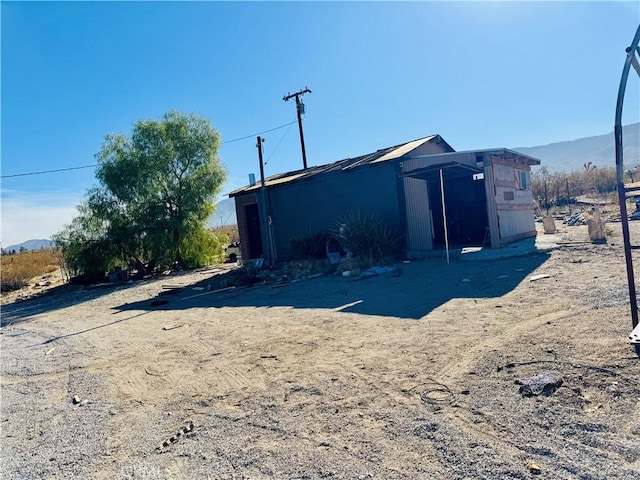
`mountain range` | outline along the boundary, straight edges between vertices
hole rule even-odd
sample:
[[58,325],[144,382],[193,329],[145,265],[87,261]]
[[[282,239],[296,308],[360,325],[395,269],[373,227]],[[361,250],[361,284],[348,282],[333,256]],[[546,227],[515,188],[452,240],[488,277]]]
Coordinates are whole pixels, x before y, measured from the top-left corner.
[[33,240],[28,240],[19,244],[13,245],[8,246],[2,249],[6,252],[13,252],[11,251],[20,252],[22,248],[24,250],[34,251],[39,250],[46,248],[50,248],[54,246],[54,244],[51,240],[45,239],[31,239]]
[[[511,149],[541,160],[541,166],[546,166],[551,172],[558,171],[568,171],[582,170],[587,162],[600,167],[608,166],[615,167],[615,144],[613,131],[607,134],[581,138],[575,140],[559,142],[546,145],[527,147],[517,147]],[[635,123],[623,127],[623,160],[626,169],[640,164],[640,123]]]

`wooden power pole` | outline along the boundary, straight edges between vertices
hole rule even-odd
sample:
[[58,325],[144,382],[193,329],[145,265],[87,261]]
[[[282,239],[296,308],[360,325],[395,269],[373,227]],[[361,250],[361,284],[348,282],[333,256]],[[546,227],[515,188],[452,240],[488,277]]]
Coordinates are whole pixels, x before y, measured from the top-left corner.
[[291,98],[295,98],[296,102],[297,116],[299,128],[300,137],[302,153],[303,164],[303,168],[307,170],[307,165],[305,148],[303,131],[302,122],[302,115],[304,112],[304,104],[300,101],[300,97],[306,93],[313,93],[306,86],[305,89],[292,94],[288,94],[283,97],[283,99],[285,102],[291,99]]

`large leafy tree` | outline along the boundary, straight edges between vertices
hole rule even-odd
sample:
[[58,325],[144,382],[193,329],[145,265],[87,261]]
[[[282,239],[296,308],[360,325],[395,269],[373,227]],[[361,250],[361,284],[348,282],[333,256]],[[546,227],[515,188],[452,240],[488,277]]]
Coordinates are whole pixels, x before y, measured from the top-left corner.
[[226,178],[226,170],[218,159],[219,135],[207,120],[194,114],[184,114],[173,111],[164,115],[161,121],[152,120],[140,121],[135,125],[130,136],[119,134],[107,135],[100,151],[96,156],[98,163],[96,175],[100,185],[88,191],[87,199],[79,209],[79,217],[56,236],[71,269],[78,273],[98,275],[115,266],[133,265],[145,271],[177,265],[185,267],[199,266],[208,263],[222,251],[218,239],[205,227],[207,218],[214,212],[214,201]]

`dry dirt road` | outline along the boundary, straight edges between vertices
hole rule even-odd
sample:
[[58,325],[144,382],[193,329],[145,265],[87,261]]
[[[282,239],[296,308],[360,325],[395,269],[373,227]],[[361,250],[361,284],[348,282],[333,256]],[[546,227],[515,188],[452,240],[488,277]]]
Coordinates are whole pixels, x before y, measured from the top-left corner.
[[[384,275],[361,281],[331,275],[282,286],[265,285],[214,292],[206,289],[220,272],[210,269],[118,286],[88,288],[63,286],[30,300],[3,304],[1,336],[1,428],[0,477],[10,479],[367,479],[640,479],[640,361],[627,339],[631,329],[619,224],[611,223],[608,245],[587,243],[586,227],[562,227],[558,247],[548,252],[491,261],[427,259],[402,265],[401,276]],[[516,380],[552,371],[562,376],[564,385],[549,396],[521,397]],[[184,287],[170,295],[157,296],[169,287]],[[631,225],[640,242],[640,224]],[[536,274],[549,276],[532,282]]]

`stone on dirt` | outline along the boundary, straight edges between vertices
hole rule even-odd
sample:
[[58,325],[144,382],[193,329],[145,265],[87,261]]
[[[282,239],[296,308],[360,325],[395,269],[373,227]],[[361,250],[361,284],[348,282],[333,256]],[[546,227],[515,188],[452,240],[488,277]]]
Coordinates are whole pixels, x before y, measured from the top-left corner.
[[541,395],[549,396],[555,392],[563,383],[562,377],[556,372],[545,372],[547,373],[518,380],[515,383],[520,385],[519,393],[524,397],[536,396]]

